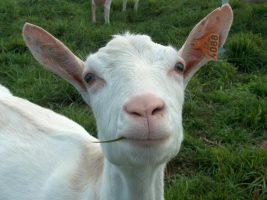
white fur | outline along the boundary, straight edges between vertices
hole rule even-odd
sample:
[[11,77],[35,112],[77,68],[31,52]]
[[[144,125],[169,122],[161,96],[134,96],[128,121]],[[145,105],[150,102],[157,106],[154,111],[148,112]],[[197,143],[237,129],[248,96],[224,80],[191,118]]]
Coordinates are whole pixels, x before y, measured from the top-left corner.
[[[91,136],[80,126],[71,120],[48,109],[43,108],[28,101],[11,95],[6,89],[0,89],[0,199],[7,200],[131,200],[164,200],[164,170],[166,163],[178,153],[183,139],[182,112],[185,85],[200,66],[209,60],[199,49],[192,48],[192,43],[202,35],[206,35],[214,31],[220,33],[220,46],[224,43],[232,22],[232,12],[229,5],[225,5],[222,9],[217,9],[209,15],[194,28],[180,51],[170,46],[163,46],[152,41],[149,36],[128,34],[115,36],[107,45],[88,57],[85,63],[80,60],[58,40],[38,26],[26,24],[23,31],[24,40],[36,59],[48,69],[61,76],[75,86],[86,102],[90,105],[95,116],[100,140],[109,140],[124,136],[124,140],[111,143],[95,144],[91,142],[98,140]],[[139,107],[144,107],[145,116],[138,115],[138,110],[130,113],[126,107],[137,103],[132,100],[137,98]],[[97,75],[91,85],[83,80],[89,72]],[[174,66],[177,62],[182,63],[186,66],[184,73],[175,70]],[[148,113],[147,107],[156,105],[154,113]],[[159,113],[157,102],[164,102]],[[209,28],[210,24],[216,24],[216,27]]]
[[11,96],[12,95],[10,91],[5,87],[1,85],[0,86],[0,95],[3,96]]
[[[100,149],[100,145],[91,142],[97,140],[91,136],[80,126],[71,120],[48,109],[43,108],[26,100],[10,95],[3,95],[0,92],[0,156],[1,160],[0,165],[0,199],[6,200],[53,199],[81,199],[82,195],[75,191],[77,186],[77,190],[84,189],[81,180],[76,184],[75,179],[81,176],[87,179],[84,187],[89,187],[96,179],[94,176],[99,175],[97,170],[101,171],[103,160],[103,156]],[[89,165],[81,165],[90,157]],[[86,172],[86,170],[90,170],[93,166],[94,171]],[[90,199],[96,199],[95,196]]]
[[[99,5],[103,5],[104,7],[104,15],[105,23],[108,24],[110,23],[110,8],[112,1],[113,0],[92,0],[92,6],[91,4],[92,14],[92,21],[95,22],[96,22],[96,6]],[[127,4],[127,0],[123,0],[123,11],[126,11]],[[135,0],[135,3],[134,8],[136,12],[138,9],[139,0]]]

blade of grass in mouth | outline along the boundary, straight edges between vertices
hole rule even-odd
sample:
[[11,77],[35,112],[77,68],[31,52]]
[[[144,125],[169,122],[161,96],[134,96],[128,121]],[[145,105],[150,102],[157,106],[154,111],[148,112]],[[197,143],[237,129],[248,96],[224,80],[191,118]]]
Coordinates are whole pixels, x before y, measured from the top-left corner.
[[124,137],[120,137],[115,139],[110,140],[96,141],[92,143],[110,143],[119,141],[125,139]]

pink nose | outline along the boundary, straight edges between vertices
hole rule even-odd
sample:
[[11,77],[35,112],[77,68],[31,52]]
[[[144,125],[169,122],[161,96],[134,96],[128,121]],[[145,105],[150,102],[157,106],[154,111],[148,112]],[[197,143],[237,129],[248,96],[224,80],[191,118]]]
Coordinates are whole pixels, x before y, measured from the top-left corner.
[[163,100],[151,94],[145,94],[145,95],[133,97],[130,101],[125,104],[124,109],[129,116],[133,117],[137,118],[135,117],[141,118],[141,117],[145,118],[159,116],[163,114],[164,112],[165,105]]

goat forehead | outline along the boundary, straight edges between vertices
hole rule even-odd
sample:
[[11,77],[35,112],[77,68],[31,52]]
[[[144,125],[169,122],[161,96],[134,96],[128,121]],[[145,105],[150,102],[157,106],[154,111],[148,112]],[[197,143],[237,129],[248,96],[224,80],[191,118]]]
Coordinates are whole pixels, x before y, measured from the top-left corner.
[[[148,67],[155,67],[155,66],[164,68],[169,67],[175,63],[178,59],[178,52],[173,47],[169,46],[164,46],[153,42],[149,36],[145,35],[136,35],[127,33],[123,35],[117,35],[104,47],[99,49],[99,51],[92,55],[88,57],[86,64],[87,66],[98,65],[94,67],[106,68],[109,71],[125,70],[123,68],[136,68],[136,66]],[[116,69],[113,68],[120,68]]]

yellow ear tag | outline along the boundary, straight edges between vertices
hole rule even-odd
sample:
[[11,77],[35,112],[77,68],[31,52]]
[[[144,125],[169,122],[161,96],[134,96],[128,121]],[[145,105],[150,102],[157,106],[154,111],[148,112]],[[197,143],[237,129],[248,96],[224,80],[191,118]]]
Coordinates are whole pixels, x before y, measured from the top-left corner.
[[219,34],[217,33],[212,33],[199,39],[194,42],[193,47],[193,48],[201,50],[205,55],[207,57],[211,59],[216,60],[218,59],[219,45]]

